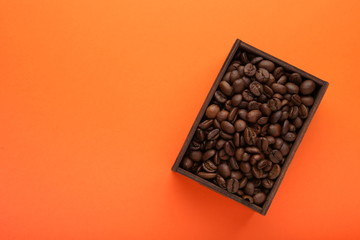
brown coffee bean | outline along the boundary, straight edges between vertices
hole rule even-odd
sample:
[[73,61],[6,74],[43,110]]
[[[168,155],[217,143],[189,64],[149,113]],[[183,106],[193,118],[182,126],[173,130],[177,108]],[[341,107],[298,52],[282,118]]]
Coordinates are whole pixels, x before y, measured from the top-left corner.
[[219,85],[219,87],[222,93],[223,93],[227,96],[231,96],[233,89],[229,83],[225,81],[221,81]]
[[251,196],[254,194],[255,187],[253,182],[248,182],[245,187],[244,190],[245,193]]
[[269,145],[276,143],[275,142],[275,138],[272,136],[266,136],[267,141],[268,139]]
[[243,198],[245,200],[252,204],[253,202],[253,198],[252,197],[248,195],[244,195]]
[[230,177],[231,178],[233,178],[239,180],[243,177],[242,173],[239,171],[232,171]]
[[299,110],[298,106],[292,106],[290,109],[289,113],[289,117],[290,119],[294,119],[298,117],[299,111]]
[[259,169],[263,169],[267,167],[269,165],[268,160],[264,159],[262,160],[260,160],[257,164],[257,168]]
[[231,172],[230,167],[227,165],[229,164],[223,163],[219,165],[217,170],[220,175],[225,178],[228,178],[230,176]]
[[238,112],[239,117],[244,120],[246,120],[247,116],[247,112],[248,114],[247,110],[243,109],[240,109]]
[[288,142],[292,142],[295,141],[296,137],[296,134],[292,132],[289,132],[283,136],[283,139]]
[[220,110],[219,106],[215,104],[210,105],[208,108],[207,108],[205,113],[206,117],[211,118],[211,119],[216,117],[216,116]]
[[213,125],[216,129],[220,129],[221,128],[220,123],[220,122],[215,119],[214,120]]
[[243,100],[247,101],[248,102],[252,101],[253,99],[254,101],[254,98],[251,92],[247,89],[242,92]]
[[216,117],[216,120],[219,122],[221,122],[227,119],[229,112],[225,110],[220,110],[222,111],[219,111]]
[[268,149],[269,143],[267,139],[268,138],[262,137],[261,137],[256,140],[256,144],[260,149],[262,151],[265,153],[267,153]]
[[278,150],[272,150],[269,155],[269,159],[274,163],[280,163],[283,159],[283,157],[280,151]]
[[291,101],[294,105],[299,106],[301,103],[301,99],[299,95],[295,94],[294,93],[291,97]]
[[220,131],[220,134],[219,134],[221,138],[228,140],[231,140],[233,137],[233,135],[225,133],[226,132]]
[[278,67],[274,69],[273,76],[274,74],[275,79],[279,79],[284,73],[284,71],[283,67]]
[[288,154],[290,151],[290,147],[288,143],[284,142],[285,143],[281,146],[280,151],[283,156],[289,155]]
[[251,61],[252,64],[256,65],[258,63],[264,59],[261,57],[254,57]]
[[258,192],[260,193],[256,193],[253,197],[253,200],[255,204],[260,205],[264,202],[266,198],[266,194],[262,192]]
[[273,83],[271,86],[272,90],[276,93],[285,94],[287,92],[287,88],[283,85],[278,83]]
[[294,119],[293,122],[294,125],[297,129],[301,127],[303,123],[303,120],[302,122],[301,118],[298,117]]
[[218,129],[214,129],[207,134],[207,139],[210,140],[216,140],[219,136],[220,130]]
[[272,98],[274,93],[271,87],[267,85],[264,85],[263,88],[264,95],[268,98]]
[[270,72],[274,71],[275,67],[275,64],[272,62],[268,60],[262,60],[262,61],[258,63],[258,67],[260,68],[264,68],[265,69],[269,72]]
[[296,85],[300,85],[302,81],[302,78],[300,74],[296,73],[292,73],[289,78],[289,81],[296,84]]
[[190,144],[190,145],[189,149],[192,150],[200,150],[201,146],[201,144],[195,141],[192,141]]
[[217,168],[217,167],[212,161],[208,160],[209,161],[205,161],[202,165],[203,169],[207,172],[216,172]]
[[204,153],[203,152],[202,159],[204,161],[205,161],[211,158],[215,155],[216,151],[214,149],[210,149],[212,150],[209,150]]
[[213,122],[213,120],[205,120],[199,124],[199,128],[204,130],[207,129],[212,126]]
[[236,107],[234,107],[230,112],[228,116],[228,121],[230,122],[234,122],[236,120],[238,112],[238,108]]
[[226,142],[227,141],[223,139],[219,139],[216,141],[216,145],[215,146],[217,150],[218,150],[222,149],[224,145]]
[[235,156],[236,160],[241,161],[242,159],[243,154],[245,153],[245,149],[243,148],[237,148],[235,152]]
[[262,114],[260,110],[252,110],[248,112],[247,117],[247,121],[251,123],[256,123],[261,116]]
[[241,180],[239,182],[239,187],[240,189],[244,188],[247,184],[248,180],[246,177],[245,177],[241,178]]
[[282,107],[281,102],[282,101],[278,98],[273,98],[269,100],[268,103],[269,108],[273,111],[277,111],[278,110]]
[[268,81],[270,77],[270,75],[268,71],[264,68],[260,68],[256,71],[255,76],[255,77],[259,82],[264,83]]
[[189,155],[189,156],[193,161],[197,161],[196,162],[201,160],[202,156],[202,152],[200,151],[191,151]]
[[240,147],[240,137],[241,139],[240,133],[236,132],[233,137],[234,146],[236,147]]
[[307,118],[308,116],[308,108],[303,104],[301,104],[299,108],[299,117],[303,119]]
[[195,134],[195,139],[200,142],[204,141],[205,139],[205,135],[204,131],[199,128],[197,128]]
[[282,111],[280,110],[279,110],[275,112],[271,115],[270,120],[271,123],[277,123],[280,119],[282,115]]
[[260,117],[262,118],[258,118],[260,119],[256,122],[261,125],[266,125],[264,124],[268,123],[269,118],[267,117]]
[[276,123],[277,124],[271,124],[268,129],[268,134],[269,134],[274,137],[277,137],[281,135],[281,127],[280,125]]
[[241,162],[239,165],[240,170],[244,173],[247,173],[251,171],[251,165],[247,162]]
[[212,140],[208,141],[206,141],[204,147],[205,150],[209,150],[214,148],[216,143],[216,141]]
[[188,170],[192,168],[193,164],[193,162],[190,158],[186,157],[182,160],[182,163],[181,164],[184,169]]
[[244,138],[245,142],[249,145],[254,145],[256,141],[256,136],[257,136],[255,132],[252,128],[247,127],[244,132]]
[[262,170],[255,167],[253,167],[251,171],[253,176],[258,179],[262,178],[263,176],[263,172]]
[[287,76],[285,75],[281,76],[277,81],[277,83],[284,85],[285,85],[285,84],[287,81]]
[[215,178],[217,174],[216,173],[204,172],[198,172],[198,176],[200,176],[202,178],[207,179],[211,179]]
[[215,100],[220,103],[225,103],[227,99],[225,95],[220,91],[216,91],[214,95]]
[[274,164],[272,168],[269,173],[268,178],[272,180],[277,178],[280,174],[281,170],[281,168],[278,164]]
[[315,81],[310,80],[306,80],[302,82],[300,86],[300,91],[303,95],[307,95],[311,94],[315,90],[316,86],[314,82]]
[[236,194],[240,196],[244,196],[245,194],[242,190],[238,190]]
[[295,84],[291,82],[289,82],[285,84],[286,88],[287,88],[287,92],[291,94],[298,94],[299,92],[299,87]]
[[232,107],[233,108],[231,104],[231,100],[227,100],[224,105],[224,107],[227,111],[231,111]]
[[270,116],[270,115],[272,111],[269,106],[268,104],[263,104],[260,106],[260,110],[262,113],[263,114],[266,116]]
[[259,160],[263,159],[263,155],[261,154],[254,154],[256,155],[252,155],[250,158],[249,162],[251,165],[255,165]]
[[216,176],[216,181],[219,186],[224,189],[226,189],[226,182],[224,178],[219,175]]
[[244,72],[245,75],[251,77],[249,76],[254,76],[256,72],[256,68],[255,65],[254,65],[250,63],[249,63],[245,65]]
[[231,103],[233,106],[237,106],[241,103],[242,99],[242,95],[241,94],[238,94],[234,95],[231,99]]
[[304,105],[309,107],[313,105],[314,101],[314,98],[310,96],[303,96],[302,98],[301,96],[301,101]]
[[227,191],[231,193],[236,193],[239,189],[239,181],[236,179],[232,178],[228,180],[227,181]]
[[249,112],[251,110],[259,110],[261,105],[261,103],[256,101],[253,101],[249,102],[248,107]]
[[274,183],[273,181],[267,178],[266,178],[262,180],[262,186],[267,189],[271,189],[273,187]]
[[233,89],[234,93],[242,93],[245,88],[245,81],[243,79],[239,79],[234,81],[232,87],[233,85]]
[[287,120],[285,120],[283,124],[283,125],[282,129],[281,134],[284,135],[289,131],[290,122]]
[[224,146],[224,149],[227,155],[228,154],[229,156],[233,156],[235,153],[235,147],[233,143],[234,142],[228,141],[227,141]]
[[221,124],[221,129],[225,132],[231,134],[233,134],[235,132],[235,128],[230,122],[226,121],[222,121]]
[[237,132],[241,132],[244,131],[247,125],[245,121],[243,120],[237,120],[234,124],[235,129]]

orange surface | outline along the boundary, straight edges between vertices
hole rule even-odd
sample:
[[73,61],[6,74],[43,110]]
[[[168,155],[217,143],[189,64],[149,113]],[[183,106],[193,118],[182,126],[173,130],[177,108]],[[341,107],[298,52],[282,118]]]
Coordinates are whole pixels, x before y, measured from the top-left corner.
[[[72,0],[56,1],[39,0],[25,1],[0,0],[0,240],[17,239],[195,239],[359,239],[360,199],[359,115],[360,97],[359,63],[360,49],[360,1],[223,1],[218,3],[206,1],[129,1]],[[331,83],[310,126],[266,217],[216,193],[170,170],[194,120],[236,37]]]

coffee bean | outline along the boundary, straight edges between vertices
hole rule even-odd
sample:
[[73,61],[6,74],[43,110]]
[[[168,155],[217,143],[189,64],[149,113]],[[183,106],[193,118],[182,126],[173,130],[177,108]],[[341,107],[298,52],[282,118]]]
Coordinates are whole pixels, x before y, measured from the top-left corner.
[[283,85],[278,83],[273,83],[271,86],[271,88],[275,93],[284,94],[287,92],[287,88]]
[[238,112],[238,108],[236,107],[234,107],[230,112],[228,116],[228,121],[230,122],[234,122],[236,120]]
[[217,150],[218,150],[222,149],[224,145],[226,142],[224,139],[219,139],[216,141],[216,145],[215,146]]
[[225,163],[223,163],[219,165],[218,168],[218,172],[222,177],[227,178],[230,176],[231,172],[230,167]]
[[289,132],[283,136],[283,139],[288,142],[292,142],[295,141],[296,137],[296,134],[292,132]]
[[269,106],[268,104],[263,104],[260,106],[260,110],[262,113],[263,114],[266,116],[270,116],[270,115],[272,111]]
[[189,156],[192,160],[197,162],[201,160],[202,156],[202,152],[200,151],[191,151],[189,155]]
[[247,162],[241,162],[239,165],[240,170],[244,173],[247,173],[251,171],[251,165]]
[[245,193],[251,196],[254,194],[255,187],[253,182],[248,182],[245,187],[244,190]]
[[277,98],[273,98],[269,100],[268,103],[269,108],[273,111],[277,111],[278,110],[282,107],[281,102],[281,100]]
[[201,142],[205,140],[205,135],[204,131],[199,128],[198,128],[195,133],[195,138],[199,141]]
[[263,117],[259,118],[259,120],[257,122],[258,124],[263,125],[267,123],[269,119],[268,117]]
[[308,108],[303,104],[301,104],[299,108],[299,117],[303,119],[307,118],[308,116]]
[[280,119],[282,115],[282,111],[280,110],[275,112],[271,115],[270,120],[270,122],[273,123],[277,123]]
[[258,179],[262,178],[263,176],[263,172],[262,170],[255,167],[253,167],[251,171],[253,176]]
[[275,64],[272,62],[268,60],[262,60],[262,61],[258,63],[258,67],[260,68],[264,68],[265,69],[269,72],[270,72],[274,71],[275,67]]
[[211,179],[215,178],[217,174],[216,173],[202,172],[198,172],[198,175],[203,178],[206,179]]
[[285,84],[286,88],[287,88],[287,92],[291,94],[298,94],[299,90],[299,87],[295,84],[291,82],[289,82]]
[[227,191],[231,193],[234,193],[238,191],[239,189],[239,181],[236,179],[232,178],[228,180],[227,183]]
[[235,156],[236,160],[241,161],[242,159],[242,157],[245,152],[244,148],[237,148],[235,152]]
[[270,75],[268,71],[264,68],[260,68],[256,71],[255,76],[255,77],[259,82],[264,83],[268,81],[270,77]]
[[234,93],[242,93],[245,88],[245,81],[243,79],[239,79],[234,81],[232,87],[233,85],[233,89]]
[[207,139],[210,140],[216,140],[219,136],[220,130],[218,129],[214,129],[207,134]]
[[249,102],[253,100],[254,98],[251,92],[247,89],[243,91],[242,95],[244,100]]
[[236,157],[230,157],[229,163],[231,168],[233,169],[231,170],[239,170],[239,166],[235,158]]
[[186,157],[182,160],[182,164],[181,164],[183,168],[188,170],[188,169],[192,168],[193,164],[193,162],[190,158]]
[[300,86],[300,92],[304,95],[308,95],[310,94],[315,90],[316,86],[314,82],[315,81],[310,80],[306,80],[302,82]]
[[297,129],[301,127],[303,123],[303,120],[302,122],[301,118],[298,117],[294,119],[293,122],[294,125]]
[[251,77],[249,76],[254,76],[256,72],[256,68],[253,64],[249,63],[245,65],[244,72],[245,75]]
[[266,197],[265,193],[261,192],[258,193],[257,193],[253,196],[253,200],[255,204],[260,205],[265,201]]
[[247,127],[244,132],[244,139],[246,143],[250,145],[254,145],[256,141],[256,135],[255,131],[251,128]]
[[276,137],[275,142],[273,145],[274,148],[279,149],[280,149],[284,142],[285,141],[281,138],[277,138]]
[[216,120],[219,122],[221,122],[227,119],[229,112],[225,110],[220,110],[222,111],[219,111],[216,117]]
[[219,186],[224,189],[226,189],[226,182],[224,178],[219,175],[216,175],[216,181]]
[[230,156],[233,156],[235,153],[235,147],[233,143],[234,142],[228,141],[227,141],[224,146],[224,149],[226,153]]
[[231,111],[231,110],[233,106],[231,104],[231,100],[227,100],[224,105],[224,107],[227,111]]
[[256,101],[253,101],[249,102],[248,107],[249,112],[251,110],[259,110],[261,105],[261,103]]
[[221,128],[220,123],[220,122],[215,119],[213,123],[213,125],[216,129],[220,129]]
[[314,98],[310,96],[303,96],[302,98],[301,96],[301,101],[304,105],[309,107],[313,105],[314,101]]
[[240,189],[244,188],[247,184],[248,180],[246,177],[245,177],[241,178],[241,180],[239,182],[239,187]]
[[281,146],[280,151],[283,156],[289,155],[288,154],[290,151],[290,147],[288,143],[284,142],[285,143]]
[[262,151],[265,153],[267,153],[268,149],[269,143],[267,139],[268,138],[262,137],[261,137],[256,140],[256,144],[261,150]]
[[272,136],[266,136],[267,141],[268,139],[269,145],[276,143],[275,142],[275,138]]
[[244,196],[245,194],[242,190],[238,190],[236,194],[240,196]]
[[217,166],[211,161],[209,160],[205,162],[202,165],[203,169],[207,172],[216,172],[217,168]]
[[301,99],[299,95],[295,94],[291,96],[291,101],[294,105],[299,106],[301,103]]
[[276,123],[277,124],[271,124],[269,127],[268,132],[271,136],[276,137],[280,136],[281,134],[281,127],[280,125]]
[[262,94],[263,90],[263,85],[260,83],[256,81],[255,81],[251,83],[250,82],[249,88],[251,93],[255,96],[260,96]]
[[201,144],[195,141],[192,141],[190,144],[189,149],[192,150],[200,150],[201,146]]
[[214,95],[215,100],[220,103],[225,103],[227,99],[225,95],[220,91],[216,91]]
[[241,63],[246,64],[250,62],[246,53],[247,52],[242,52],[240,55],[240,57]]
[[228,140],[230,140],[234,137],[230,134],[228,134],[222,131],[220,131],[220,134],[219,134],[221,138]]
[[213,120],[205,120],[199,124],[199,128],[204,130],[207,129],[212,126],[213,122]]
[[262,114],[260,110],[252,110],[248,112],[247,116],[247,120],[248,122],[253,123],[257,122],[258,120],[261,116],[261,114]]
[[206,110],[205,115],[209,118],[215,118],[216,116],[220,110],[219,106],[215,104],[213,104],[209,106]]
[[233,137],[234,146],[237,147],[239,147],[241,142],[240,140],[241,138],[240,134],[237,132],[236,132]]
[[224,149],[221,149],[218,153],[219,158],[222,160],[228,160],[230,156],[226,154],[226,153]]
[[269,155],[269,159],[274,163],[280,163],[283,159],[283,157],[280,151],[278,150],[272,150]]
[[247,125],[245,121],[243,120],[237,120],[234,124],[235,129],[237,132],[241,132],[244,131]]
[[280,165],[276,164],[275,163],[269,173],[268,178],[272,180],[277,178],[280,175],[281,169]]
[[204,161],[205,161],[211,158],[215,155],[216,151],[213,149],[211,149],[209,150],[204,153],[203,152],[202,159]]
[[267,189],[271,189],[273,187],[274,183],[273,181],[267,178],[266,178],[262,180],[262,186]]
[[225,132],[231,134],[233,134],[235,132],[235,128],[230,122],[226,121],[222,121],[221,124],[221,129]]
[[290,122],[287,120],[285,120],[283,124],[281,133],[282,135],[286,134],[289,130]]
[[285,84],[287,81],[287,76],[286,75],[282,75],[277,81],[278,84],[286,85]]
[[255,165],[259,160],[263,159],[263,155],[261,154],[254,154],[256,155],[252,155],[250,158],[249,162],[251,165]]
[[245,200],[249,202],[249,203],[253,203],[253,198],[252,197],[248,195],[244,195],[243,198]]
[[289,81],[296,84],[296,85],[300,85],[302,81],[302,78],[300,74],[296,73],[292,73],[289,78]]
[[299,111],[299,110],[298,106],[293,106],[290,108],[289,117],[290,119],[294,119],[298,117]]
[[233,89],[229,83],[225,81],[221,81],[219,85],[219,87],[222,93],[223,93],[227,96],[231,96]]
[[284,71],[283,67],[278,67],[274,69],[273,74],[275,78],[275,79],[279,79],[284,73]]
[[261,57],[254,57],[251,61],[252,64],[256,65],[258,63],[264,59]]
[[237,94],[233,96],[231,100],[231,104],[234,106],[238,106],[241,102],[242,100],[242,96],[241,94]]
[[231,178],[233,178],[239,180],[243,177],[242,173],[239,171],[232,171],[230,177]]
[[244,120],[248,119],[247,118],[247,112],[248,114],[247,110],[244,109],[240,109],[238,112],[239,117]]
[[265,159],[261,160],[257,163],[257,168],[259,169],[263,169],[269,166],[269,161]]

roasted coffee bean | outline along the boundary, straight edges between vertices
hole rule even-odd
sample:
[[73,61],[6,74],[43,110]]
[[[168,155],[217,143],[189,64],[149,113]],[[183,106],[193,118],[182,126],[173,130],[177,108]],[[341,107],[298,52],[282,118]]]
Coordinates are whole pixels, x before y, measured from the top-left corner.
[[240,133],[236,132],[233,137],[234,146],[236,147],[240,147],[240,142],[241,144],[240,139],[241,138]]
[[205,135],[204,131],[199,128],[198,127],[195,133],[195,138],[199,141],[201,142],[205,140]]
[[245,193],[251,196],[254,194],[255,186],[253,182],[248,182],[245,187],[244,190]]
[[251,171],[251,165],[247,162],[241,162],[239,165],[240,170],[244,173],[247,173]]
[[212,119],[216,117],[216,116],[220,110],[219,106],[215,104],[213,104],[209,106],[206,110],[205,114],[207,117]]
[[296,134],[292,132],[289,132],[283,136],[283,139],[288,142],[292,142],[295,141],[296,137]]
[[280,163],[283,159],[283,157],[280,151],[278,150],[272,150],[269,155],[269,159],[274,163]]
[[298,117],[299,111],[299,110],[298,106],[292,106],[290,109],[289,113],[289,117],[290,119],[294,119]]
[[299,117],[303,119],[307,118],[308,116],[308,108],[303,104],[301,104],[299,108]]
[[181,164],[184,169],[188,170],[192,168],[193,164],[193,162],[189,157],[185,157],[182,161],[182,164]]
[[254,154],[256,155],[252,155],[249,160],[249,162],[251,165],[255,165],[259,160],[263,159],[263,155],[261,154]]
[[238,112],[239,117],[244,120],[246,120],[247,119],[247,115],[248,111],[244,109],[240,109]]
[[273,181],[267,178],[266,178],[262,180],[262,186],[267,189],[271,189],[273,187],[274,183]]
[[254,98],[251,92],[247,89],[243,91],[242,95],[244,100],[249,102],[253,100]]
[[224,139],[220,139],[216,141],[216,145],[215,146],[217,150],[218,150],[222,149],[224,145],[226,142]]
[[249,145],[254,145],[256,141],[256,136],[257,136],[255,132],[252,128],[247,127],[244,132],[244,138],[245,142]]
[[231,172],[230,167],[227,165],[229,164],[223,163],[219,165],[217,170],[220,175],[225,178],[228,178],[230,176]]
[[256,144],[260,150],[264,152],[265,153],[267,153],[269,144],[267,138],[263,137],[261,137],[256,140]]
[[277,83],[284,85],[285,85],[285,84],[287,81],[287,76],[285,75],[281,76],[277,81]]
[[215,165],[219,165],[221,161],[220,156],[219,158],[219,153],[217,152],[214,157],[213,160],[213,161]]
[[299,92],[299,87],[295,84],[291,82],[289,82],[285,84],[286,88],[287,88],[287,92],[291,94],[298,94]]
[[296,131],[296,127],[292,124],[290,124],[289,129],[290,132],[295,132]]
[[299,106],[301,103],[301,99],[299,95],[295,94],[291,96],[291,101],[294,105]]
[[225,95],[220,91],[216,91],[214,95],[215,100],[220,103],[225,103],[227,99]]
[[263,125],[267,123],[268,123],[269,118],[267,117],[263,117],[259,118],[259,120],[257,122],[258,124]]
[[228,141],[227,141],[224,146],[224,149],[227,155],[228,154],[229,156],[233,156],[235,153],[235,147],[233,143],[234,142]]
[[264,202],[265,202],[266,196],[266,194],[262,192],[260,192],[256,193],[253,197],[253,200],[255,204],[260,205]]
[[239,187],[240,189],[244,188],[247,184],[248,180],[246,177],[245,177],[241,178],[241,180],[239,182]]
[[287,92],[287,88],[283,85],[278,83],[273,83],[271,86],[271,88],[275,93],[284,94]]
[[260,110],[252,110],[248,112],[247,117],[247,121],[251,123],[256,123],[261,116],[262,114]]
[[205,150],[210,150],[214,148],[216,144],[216,141],[212,140],[208,141],[206,141],[204,147]]
[[244,191],[240,190],[238,190],[236,194],[240,196],[244,196],[245,195]]
[[226,182],[224,178],[219,175],[216,175],[216,181],[219,186],[224,189],[226,189]]
[[294,119],[293,122],[294,125],[297,129],[301,127],[303,123],[303,120],[302,122],[301,118],[298,117]]
[[232,87],[233,85],[233,89],[234,93],[242,93],[245,88],[245,81],[242,79],[238,79],[234,81]]
[[302,98],[301,96],[301,101],[304,105],[309,107],[313,105],[314,101],[314,98],[310,96],[303,96]]
[[221,122],[227,119],[229,112],[225,110],[220,110],[222,111],[219,111],[216,117],[216,120],[219,122]]
[[251,61],[252,64],[256,65],[258,63],[264,59],[261,57],[254,57]]
[[231,178],[233,178],[239,180],[243,177],[242,173],[239,171],[232,171],[230,177]]
[[280,119],[282,115],[282,111],[280,110],[279,110],[275,112],[271,115],[270,120],[271,123],[277,123]]
[[219,85],[219,87],[222,93],[223,93],[227,96],[231,96],[233,89],[229,83],[225,81],[221,81]]
[[272,136],[266,136],[266,138],[268,141],[269,145],[276,143],[275,142],[275,138]]
[[239,189],[239,181],[237,180],[238,179],[232,178],[228,180],[227,183],[227,191],[231,193],[236,193]]
[[277,124],[271,124],[268,129],[268,134],[269,134],[274,137],[277,137],[281,135],[281,127],[280,125],[276,123]]
[[289,118],[289,114],[288,111],[285,111],[283,110],[280,120],[280,121],[284,121],[288,119]]
[[237,148],[235,152],[235,156],[236,160],[241,161],[244,153],[245,153],[245,149],[243,148]]
[[268,104],[263,104],[260,106],[260,110],[262,113],[263,114],[266,116],[270,116],[272,111],[269,106]]
[[200,150],[201,146],[201,144],[195,141],[192,141],[190,144],[190,145],[189,149],[194,151],[195,150]]
[[242,95],[241,94],[238,94],[234,95],[231,99],[231,103],[233,106],[237,106],[241,103],[242,99]]
[[237,120],[234,124],[235,129],[237,132],[241,132],[244,131],[247,125],[245,121],[243,120]]
[[263,172],[262,170],[255,167],[253,167],[251,171],[253,176],[258,179],[262,178],[263,176]]
[[216,129],[220,129],[221,128],[220,123],[220,122],[215,119],[214,120],[213,125]]
[[283,124],[281,133],[282,135],[286,134],[289,130],[290,122],[287,120],[285,120]]
[[228,140],[230,140],[234,137],[230,134],[228,134],[222,131],[220,131],[220,134],[219,134],[221,138]]
[[216,151],[214,149],[210,149],[212,150],[209,150],[202,154],[202,160],[205,161],[211,158],[215,155]]
[[310,80],[306,80],[302,82],[300,86],[300,92],[304,95],[308,95],[310,94],[315,90],[316,86],[314,82],[315,81]]
[[285,141],[281,138],[277,138],[276,137],[275,142],[273,145],[274,148],[276,149],[280,149],[282,145],[284,142]]
[[274,69],[273,74],[275,79],[279,79],[284,73],[284,71],[283,67],[278,67]]
[[262,60],[262,61],[258,63],[258,67],[260,68],[264,68],[265,69],[269,72],[270,72],[274,71],[275,67],[275,64],[272,62],[268,60]]
[[300,85],[302,81],[302,78],[300,74],[296,73],[292,73],[289,78],[289,81],[296,84],[296,85]]
[[280,175],[281,169],[280,165],[276,164],[274,164],[271,169],[269,173],[268,178],[272,180],[277,178]]
[[216,140],[219,136],[220,130],[218,129],[214,129],[207,134],[207,139],[210,140]]
[[250,77],[255,75],[256,71],[256,69],[255,65],[254,65],[250,63],[249,63],[245,65],[244,72],[245,75]]
[[259,110],[261,105],[262,104],[256,101],[251,101],[250,103],[249,101],[248,108],[249,112],[251,110]]
[[252,197],[248,195],[243,195],[245,196],[242,196],[244,200],[248,201],[249,203],[253,203],[253,198]]
[[199,124],[199,128],[204,130],[207,129],[212,126],[213,122],[213,120],[205,120]]
[[241,66],[241,62],[239,61],[233,61],[230,65],[227,70],[227,73],[232,71],[235,70],[239,70],[237,69]]
[[232,107],[233,108],[231,104],[231,100],[227,100],[224,105],[224,107],[227,111],[231,111]]
[[255,77],[259,82],[264,83],[268,81],[270,77],[270,75],[268,71],[264,68],[260,68],[256,71],[255,76]]
[[280,149],[281,154],[284,156],[288,155],[289,151],[290,151],[290,147],[288,143],[284,142]]
[[230,156],[226,154],[226,153],[224,149],[221,149],[218,153],[219,158],[222,160],[228,160]]
[[263,91],[264,95],[268,98],[272,98],[274,93],[271,87],[267,85],[264,85],[263,87]]
[[281,100],[277,98],[273,98],[269,100],[268,103],[269,108],[273,111],[277,111],[278,110],[282,107],[281,102]]
[[252,81],[254,82],[250,83],[249,88],[251,93],[255,96],[260,96],[262,94],[263,90],[263,85],[260,83],[256,81]]
[[246,152],[253,154],[256,154],[260,153],[260,149],[256,147],[246,147],[245,149],[245,153]]
[[225,132],[231,134],[233,134],[235,132],[235,128],[230,122],[226,121],[222,121],[221,124],[221,129]]
[[217,168],[217,166],[211,161],[209,160],[205,162],[202,165],[203,169],[207,172],[216,172]]
[[192,160],[197,162],[201,160],[202,156],[202,152],[200,151],[191,151],[189,155],[189,156]]
[[205,179],[211,179],[215,178],[217,174],[216,173],[204,172],[198,172],[198,176],[199,176]]
[[245,65],[246,64],[250,62],[249,60],[246,52],[242,52],[240,55],[240,57],[241,63]]
[[257,168],[259,169],[263,169],[267,167],[268,167],[269,163],[269,161],[265,159],[261,160],[257,163]]
[[230,112],[228,116],[228,121],[230,122],[234,122],[236,120],[238,112],[238,108],[236,107],[234,107]]

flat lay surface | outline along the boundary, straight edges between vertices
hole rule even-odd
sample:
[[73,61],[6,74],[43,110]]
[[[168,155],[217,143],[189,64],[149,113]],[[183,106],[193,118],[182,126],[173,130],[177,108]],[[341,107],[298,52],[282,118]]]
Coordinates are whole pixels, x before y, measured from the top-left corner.
[[[224,1],[220,2],[198,1],[101,1],[97,0],[83,1],[10,1],[0,0],[0,239],[207,239],[359,239],[360,199],[359,125],[360,83],[358,79],[360,47],[360,3],[356,1],[305,1],[290,3],[286,1]],[[326,81],[330,84],[322,101],[313,118],[266,216],[262,215],[170,170],[198,113],[232,45],[237,38]]]

